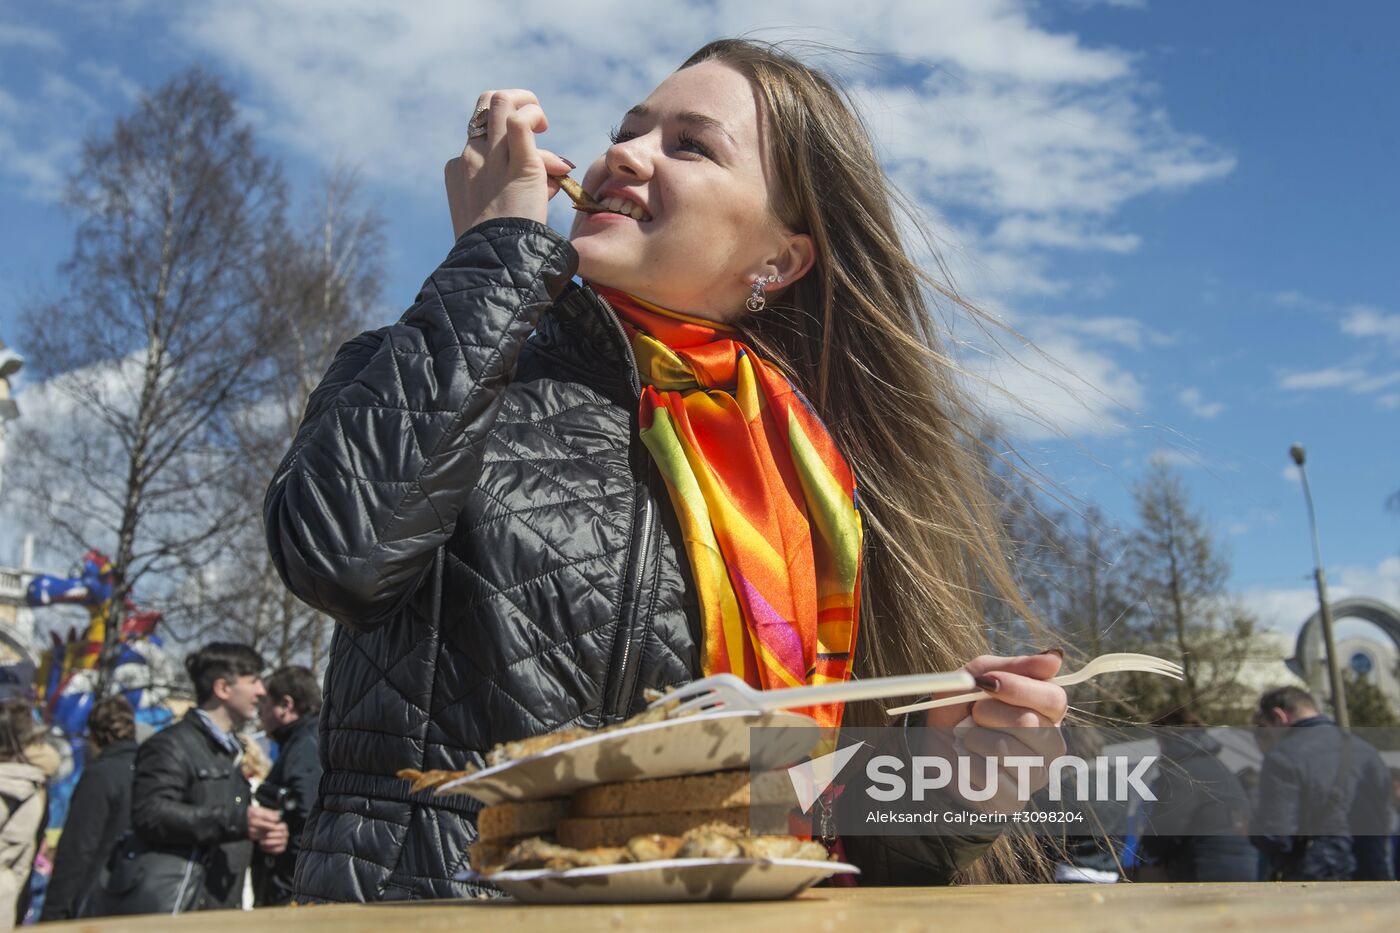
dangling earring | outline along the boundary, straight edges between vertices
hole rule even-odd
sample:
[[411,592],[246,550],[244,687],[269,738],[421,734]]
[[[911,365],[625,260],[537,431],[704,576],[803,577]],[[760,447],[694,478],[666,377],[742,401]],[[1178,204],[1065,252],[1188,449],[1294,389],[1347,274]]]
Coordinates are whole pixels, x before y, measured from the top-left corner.
[[746,306],[750,312],[762,311],[766,304],[766,298],[763,290],[766,285],[774,283],[782,284],[783,278],[779,273],[768,277],[757,277],[752,286],[752,294],[746,301]]

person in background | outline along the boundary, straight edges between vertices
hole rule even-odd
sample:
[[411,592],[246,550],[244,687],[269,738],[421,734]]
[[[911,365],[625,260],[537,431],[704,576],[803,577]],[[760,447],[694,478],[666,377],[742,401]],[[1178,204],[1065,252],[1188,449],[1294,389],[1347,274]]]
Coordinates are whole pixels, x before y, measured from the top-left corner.
[[[237,736],[243,749],[243,755],[240,765],[244,777],[248,780],[253,801],[258,801],[258,789],[267,779],[272,767],[272,762],[260,740],[255,739],[243,732]],[[259,860],[256,852],[249,871],[245,873],[241,905],[244,910],[252,910],[256,905],[254,890],[254,875]],[[264,854],[261,858],[274,858]]]
[[118,840],[130,827],[131,795],[137,747],[133,707],[124,696],[117,695],[95,703],[88,717],[88,759],[73,794],[43,906],[41,922],[100,916],[105,912],[98,894],[107,877],[109,857]]
[[0,930],[12,929],[27,914],[29,903],[30,878],[40,839],[47,826],[47,783],[59,767],[59,754],[43,740],[43,732],[27,702],[16,698],[0,702]]
[[1142,838],[1142,852],[1163,868],[1168,882],[1253,881],[1258,879],[1258,853],[1247,839],[1250,805],[1242,784],[1217,757],[1222,745],[1207,732],[1204,722],[1189,710],[1177,708],[1158,716],[1152,724],[1167,727],[1157,733],[1162,753],[1158,776],[1151,786],[1157,800],[1151,804],[1149,820],[1153,831]]
[[1394,868],[1382,834],[1392,819],[1390,775],[1377,751],[1366,742],[1339,729],[1331,718],[1321,714],[1311,693],[1291,686],[1273,690],[1261,696],[1256,722],[1281,729],[1268,747],[1261,769],[1258,801],[1250,829],[1252,843],[1270,857],[1271,876],[1290,881],[1348,880],[1394,880]]
[[[179,722],[149,738],[138,750],[133,791],[132,826],[146,849],[138,858],[154,853],[153,865],[169,863],[169,856],[191,859],[203,881],[195,892],[182,890],[186,874],[149,870],[136,883],[137,895],[124,898],[123,912],[150,912],[153,904],[176,911],[241,907],[244,875],[250,863],[253,841],[269,852],[280,852],[286,847],[287,829],[276,812],[254,805],[248,780],[240,768],[243,750],[236,733],[254,717],[265,691],[259,675],[265,662],[253,648],[241,644],[212,643],[187,657],[185,665],[194,687],[197,705]],[[177,890],[164,890],[173,883]]]
[[249,782],[251,789],[255,792],[262,782],[266,781],[272,768],[272,761],[259,742],[245,734],[239,733],[238,738],[243,750],[243,757],[240,763],[240,768],[244,776]]
[[1391,823],[1390,850],[1391,866],[1397,868],[1397,873],[1400,873],[1400,771],[1391,771],[1392,807],[1396,812]]
[[266,694],[259,707],[263,730],[278,743],[277,759],[267,779],[264,801],[280,795],[283,818],[290,832],[287,850],[277,855],[266,854],[255,860],[253,868],[254,887],[257,906],[272,906],[290,903],[293,895],[293,876],[306,817],[317,797],[322,771],[319,759],[318,728],[322,697],[318,680],[308,668],[291,665],[275,671],[265,682]]

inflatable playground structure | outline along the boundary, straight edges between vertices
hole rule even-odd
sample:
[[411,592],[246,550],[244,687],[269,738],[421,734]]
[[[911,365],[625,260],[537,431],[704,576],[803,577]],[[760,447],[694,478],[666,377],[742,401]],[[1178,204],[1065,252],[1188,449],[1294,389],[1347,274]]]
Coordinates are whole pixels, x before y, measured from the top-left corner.
[[[49,608],[78,605],[87,611],[86,627],[73,624],[64,635],[50,627],[49,644],[35,664],[27,660],[13,666],[10,680],[32,674],[32,688],[22,684],[7,684],[11,691],[31,695],[64,764],[50,783],[48,833],[35,867],[35,898],[30,913],[40,910],[42,889],[51,869],[51,856],[64,826],[73,792],[88,754],[87,720],[101,686],[106,683],[109,694],[120,692],[130,701],[135,712],[139,738],[166,726],[189,702],[172,697],[172,688],[181,682],[157,632],[162,612],[142,609],[129,597],[123,603],[117,639],[103,671],[103,650],[115,592],[114,568],[107,555],[89,549],[72,576],[37,574],[23,588],[23,604],[32,610],[37,628],[42,627]],[[11,637],[5,636],[12,653],[29,654]]]

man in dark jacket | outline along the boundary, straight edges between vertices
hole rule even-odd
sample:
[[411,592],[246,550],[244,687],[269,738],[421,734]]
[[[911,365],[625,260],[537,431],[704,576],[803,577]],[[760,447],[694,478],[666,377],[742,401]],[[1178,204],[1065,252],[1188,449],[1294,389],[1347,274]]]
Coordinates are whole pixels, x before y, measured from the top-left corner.
[[1151,831],[1143,836],[1140,850],[1162,867],[1169,882],[1258,881],[1258,854],[1247,839],[1250,803],[1240,780],[1217,757],[1223,746],[1206,730],[1204,721],[1185,709],[1176,709],[1156,718],[1153,724],[1166,727],[1157,733],[1162,756],[1152,790],[1157,799],[1149,805],[1148,818]]
[[274,906],[290,903],[293,892],[293,876],[306,817],[316,800],[322,771],[318,757],[318,724],[322,699],[320,687],[314,674],[305,667],[291,666],[278,669],[265,682],[266,694],[260,706],[260,715],[264,731],[278,743],[277,758],[258,795],[265,800],[270,793],[283,795],[282,812],[289,834],[289,844],[284,852],[275,855],[260,853],[252,865],[257,906]]
[[1251,825],[1251,841],[1272,860],[1275,875],[1284,880],[1392,880],[1395,876],[1387,848],[1379,842],[1392,819],[1389,772],[1375,749],[1361,739],[1343,733],[1330,718],[1320,714],[1313,696],[1298,687],[1284,687],[1266,693],[1260,700],[1258,721],[1270,727],[1285,727],[1266,753],[1259,778],[1258,803]]
[[94,704],[88,718],[88,759],[73,794],[44,901],[40,921],[55,921],[102,915],[102,909],[94,896],[106,881],[109,857],[119,837],[130,828],[131,795],[136,751],[134,711],[124,696],[113,696]]
[[288,831],[277,812],[252,805],[249,783],[239,767],[243,751],[236,732],[255,715],[265,691],[260,676],[264,660],[245,644],[211,643],[188,657],[185,665],[194,686],[197,705],[182,720],[148,739],[138,750],[132,801],[132,826],[148,849],[190,859],[202,869],[175,878],[176,885],[203,874],[199,891],[148,891],[142,886],[171,883],[168,874],[151,872],[136,880],[141,897],[127,899],[127,904],[166,900],[195,909],[239,908],[254,840],[271,853],[285,850]]

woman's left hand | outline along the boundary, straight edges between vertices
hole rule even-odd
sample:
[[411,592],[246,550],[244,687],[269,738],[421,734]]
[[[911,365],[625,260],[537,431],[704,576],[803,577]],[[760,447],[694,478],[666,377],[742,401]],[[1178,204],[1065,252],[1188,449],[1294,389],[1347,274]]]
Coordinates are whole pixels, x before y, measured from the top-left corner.
[[[1059,727],[1069,707],[1063,687],[1047,682],[1057,674],[1063,660],[1058,652],[1052,651],[1036,655],[1008,657],[986,655],[977,657],[963,666],[992,697],[927,712],[927,726],[946,733],[970,716],[973,726],[962,737],[962,744],[971,758],[973,783],[980,788],[987,758],[1003,760],[1009,756],[1038,756],[1046,765],[1067,751]],[[975,803],[981,809],[1021,809],[1024,802],[1014,801],[1015,780],[999,780],[1001,791],[991,800]],[[1040,767],[1031,772],[1031,790],[1042,788],[1048,778],[1048,768]]]

